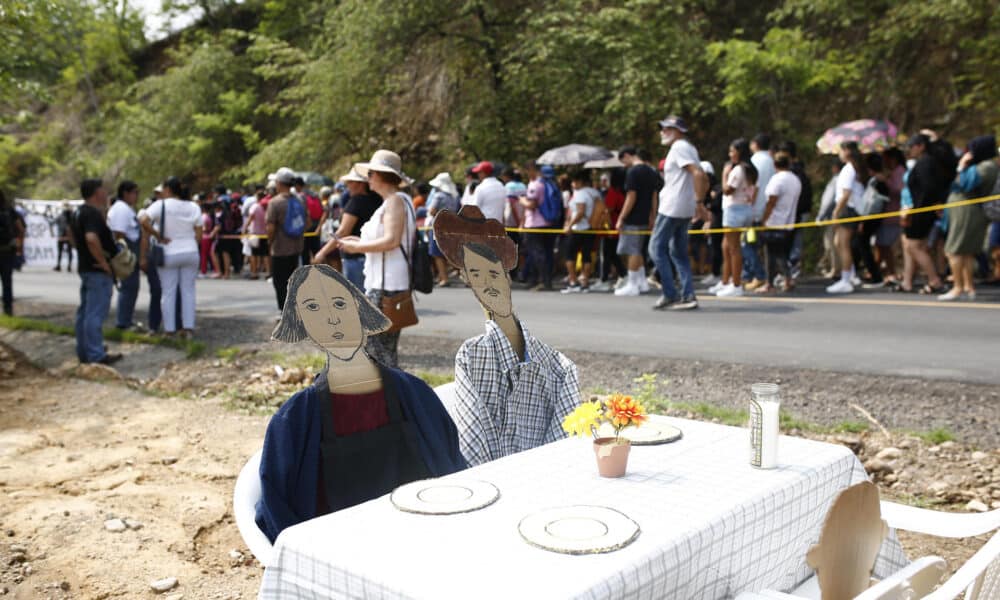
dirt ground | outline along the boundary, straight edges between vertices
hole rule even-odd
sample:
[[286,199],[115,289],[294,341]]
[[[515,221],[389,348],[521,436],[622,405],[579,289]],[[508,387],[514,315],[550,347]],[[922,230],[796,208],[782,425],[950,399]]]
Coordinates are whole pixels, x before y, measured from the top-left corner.
[[[105,368],[77,368],[72,360],[72,339],[44,334],[0,331],[0,530],[0,595],[16,598],[255,598],[262,572],[241,541],[230,510],[235,477],[247,457],[259,447],[270,411],[308,378],[317,360],[294,345],[245,344],[192,361],[158,347],[115,345],[126,353],[122,374]],[[937,445],[897,432],[890,438],[871,432],[859,434],[807,434],[851,446],[874,474],[884,496],[949,510],[972,510],[971,505],[1000,507],[1000,453],[993,447],[952,442]],[[406,369],[445,375],[450,371],[446,351],[454,342],[403,337],[402,360]],[[986,538],[951,541],[904,534],[902,540],[911,558],[934,553],[946,558],[952,571],[972,554]],[[621,368],[619,383],[657,366],[637,358]],[[685,374],[701,372],[700,365],[675,365],[681,385],[670,389],[687,401]],[[176,577],[176,585],[160,595],[153,591],[150,582]],[[607,361],[607,356],[573,356],[583,364]],[[122,531],[111,531],[118,519],[125,525]],[[585,380],[585,388],[607,383]],[[36,367],[10,345],[30,356]],[[802,375],[782,373],[786,379]]]

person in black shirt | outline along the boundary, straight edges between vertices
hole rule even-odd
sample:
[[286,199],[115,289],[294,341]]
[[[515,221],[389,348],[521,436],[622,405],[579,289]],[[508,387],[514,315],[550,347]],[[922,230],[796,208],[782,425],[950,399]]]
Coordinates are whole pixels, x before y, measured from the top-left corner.
[[86,179],[81,184],[81,193],[85,202],[74,212],[70,230],[78,255],[78,270],[81,281],[80,295],[81,303],[77,311],[75,326],[77,355],[81,363],[94,363],[111,364],[121,359],[122,354],[110,354],[106,352],[103,341],[102,326],[109,312],[114,282],[109,257],[115,254],[116,248],[111,231],[106,223],[107,193],[100,179]]
[[[361,228],[382,204],[382,198],[370,190],[366,179],[359,174],[352,168],[349,173],[341,177],[340,181],[347,186],[349,197],[343,210],[339,227],[332,239],[314,256],[313,264],[323,264],[327,257],[337,251],[337,239],[350,236],[360,236]],[[359,289],[364,290],[364,276],[365,254],[341,252],[344,276]]]
[[0,190],[0,283],[2,287],[3,313],[9,316],[13,314],[13,296],[12,285],[13,273],[19,259],[23,259],[23,247],[25,232],[24,222],[4,194]]
[[643,250],[648,244],[647,236],[633,232],[650,230],[655,219],[658,190],[663,186],[655,169],[645,162],[636,147],[626,146],[619,151],[619,159],[628,167],[625,186],[626,199],[616,225],[619,235],[617,252],[620,257],[627,256],[628,278],[626,284],[615,291],[615,296],[636,296],[649,290],[649,284],[646,278]]

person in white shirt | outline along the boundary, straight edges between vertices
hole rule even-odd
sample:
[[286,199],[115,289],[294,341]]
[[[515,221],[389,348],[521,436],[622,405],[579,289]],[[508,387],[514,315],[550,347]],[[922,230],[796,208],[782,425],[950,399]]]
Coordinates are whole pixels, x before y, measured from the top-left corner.
[[[775,173],[774,161],[770,153],[771,138],[766,134],[760,132],[750,141],[750,148],[753,153],[750,160],[757,172],[757,193],[753,203],[753,223],[759,223],[763,222],[763,215],[767,201],[766,192],[766,187]],[[763,261],[761,261],[758,242],[744,243],[742,247],[743,261],[743,279],[748,280],[745,289],[750,292],[765,284],[766,275]]]
[[[119,183],[117,198],[108,211],[107,222],[115,239],[124,241],[134,256],[138,257],[140,252],[140,227],[136,215],[136,206],[140,189],[135,182],[126,180]],[[137,325],[133,320],[135,307],[140,287],[140,277],[139,270],[137,267],[130,275],[119,282],[116,315],[116,329],[129,329]]]
[[[763,224],[768,227],[780,227],[794,224],[798,202],[802,189],[801,181],[791,170],[791,157],[786,153],[778,152],[774,161],[776,172],[769,182],[765,191],[768,199],[763,216]],[[783,272],[785,280],[784,291],[791,291],[792,281],[788,267],[788,258],[794,233],[792,229],[786,230],[766,230],[761,232],[765,247],[767,262],[767,281],[765,285],[757,288],[756,293],[771,293],[773,289],[776,274],[779,269]]]
[[[569,203],[564,231],[566,238],[565,264],[568,275],[568,285],[561,293],[589,293],[589,280],[592,270],[591,257],[594,237],[589,233],[591,216],[596,203],[600,198],[599,192],[591,187],[588,172],[581,169],[573,175],[571,183],[573,190]],[[578,273],[576,267],[577,255],[582,255],[582,272]]]
[[177,177],[171,177],[163,184],[165,197],[152,203],[143,213],[142,222],[145,230],[155,232],[158,243],[163,245],[164,264],[158,267],[158,274],[162,288],[161,301],[164,329],[167,335],[172,335],[177,331],[176,312],[176,301],[179,289],[181,304],[181,335],[186,338],[192,337],[195,321],[195,282],[200,260],[198,248],[202,233],[201,210],[196,203],[184,199],[183,185]]
[[503,183],[493,176],[493,165],[488,161],[482,161],[471,170],[479,177],[479,183],[474,192],[471,204],[478,206],[486,219],[494,219],[502,223],[504,222],[504,213],[507,202],[507,192]]
[[[703,198],[708,188],[708,178],[701,167],[697,149],[686,139],[687,127],[682,118],[670,116],[660,122],[662,144],[670,148],[664,161],[663,174],[664,184],[659,195],[659,204],[653,234],[648,248],[659,272],[662,286],[662,295],[652,307],[657,310],[663,309],[680,310],[697,308],[698,304],[694,294],[692,275],[688,250],[688,231],[695,212],[698,199]],[[674,285],[673,272],[675,266],[682,287],[679,294]]]
[[[840,157],[844,165],[837,178],[836,191],[836,202],[833,214],[834,219],[855,217],[859,215],[863,203],[864,184],[868,179],[868,172],[865,162],[857,144],[852,141],[841,144]],[[828,294],[848,294],[854,291],[855,268],[851,248],[852,238],[858,223],[847,223],[838,225],[835,235],[835,243],[841,267],[841,279],[826,288]]]

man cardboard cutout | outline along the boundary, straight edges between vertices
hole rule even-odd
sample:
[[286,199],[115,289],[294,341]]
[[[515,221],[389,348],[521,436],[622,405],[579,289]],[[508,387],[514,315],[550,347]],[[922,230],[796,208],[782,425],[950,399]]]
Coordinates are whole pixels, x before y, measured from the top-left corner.
[[447,407],[458,428],[460,448],[467,462],[476,465],[563,438],[562,419],[580,403],[579,384],[575,365],[566,357],[533,337],[513,312],[509,271],[517,262],[517,248],[498,221],[485,219],[477,206],[463,206],[458,214],[446,211],[438,214],[434,224],[435,238],[446,259],[459,269],[486,313],[486,334],[465,341],[456,355],[456,383],[454,399]]
[[271,338],[291,343],[308,339],[327,354],[327,365],[311,386],[293,395],[271,419],[265,436],[260,472],[262,494],[256,510],[257,524],[272,541],[288,526],[378,497],[403,484],[423,478],[448,474],[465,468],[454,425],[435,393],[417,377],[376,363],[364,352],[367,338],[390,327],[388,319],[344,276],[325,264],[299,267],[291,276],[281,319]]

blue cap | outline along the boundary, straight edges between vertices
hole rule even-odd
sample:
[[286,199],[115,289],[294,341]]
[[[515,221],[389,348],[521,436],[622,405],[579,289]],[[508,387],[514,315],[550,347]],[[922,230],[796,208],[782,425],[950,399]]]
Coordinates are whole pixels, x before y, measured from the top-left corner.
[[541,174],[545,177],[555,177],[555,171],[553,167],[549,165],[543,165],[540,169]]
[[675,128],[683,133],[687,133],[688,129],[683,119],[675,115],[671,115],[660,121],[659,122],[661,129],[666,128]]
[[342,182],[338,182],[334,185],[334,189],[340,192],[346,191],[347,189],[346,185]]

